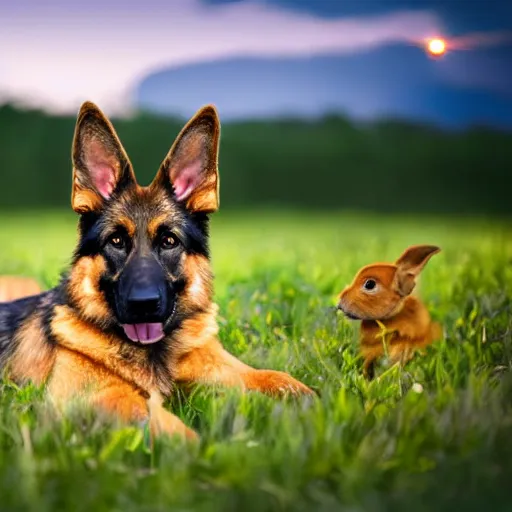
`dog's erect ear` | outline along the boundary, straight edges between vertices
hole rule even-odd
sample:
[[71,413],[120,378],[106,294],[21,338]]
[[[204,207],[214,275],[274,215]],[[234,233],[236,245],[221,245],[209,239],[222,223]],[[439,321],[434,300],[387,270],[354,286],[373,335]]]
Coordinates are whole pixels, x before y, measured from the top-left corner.
[[72,207],[79,214],[99,210],[110,197],[115,189],[121,182],[127,184],[135,182],[132,167],[111,123],[96,105],[90,102],[86,102],[82,106],[78,115],[73,142],[72,155],[73,166]]
[[424,245],[410,246],[399,258],[395,263],[397,267],[396,278],[396,285],[400,294],[403,296],[408,295],[412,292],[415,286],[415,279],[433,255],[437,254],[441,250],[438,246]]
[[211,213],[217,210],[219,206],[218,186],[219,182],[218,171],[218,156],[220,132],[220,121],[216,110],[213,106],[209,105],[199,110],[181,131],[161,166],[152,186],[160,186],[170,183],[173,188],[176,200],[183,203],[187,209],[193,212]]

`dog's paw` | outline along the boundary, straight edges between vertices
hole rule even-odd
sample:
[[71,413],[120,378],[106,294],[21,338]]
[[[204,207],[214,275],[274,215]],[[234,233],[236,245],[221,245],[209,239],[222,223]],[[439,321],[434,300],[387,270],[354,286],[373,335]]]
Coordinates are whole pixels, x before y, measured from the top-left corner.
[[172,437],[176,436],[189,441],[194,441],[199,440],[198,434],[187,426],[176,416],[167,411],[162,406],[162,408],[151,411],[149,419],[149,428],[152,439],[162,436]]
[[184,425],[178,427],[172,424],[156,424],[150,422],[150,433],[152,438],[154,439],[162,436],[171,438],[176,437],[180,438],[186,441],[197,441],[200,439],[198,434],[195,431]]
[[285,372],[270,370],[254,370],[251,374],[247,384],[248,389],[256,390],[269,395],[276,396],[281,396],[292,395],[296,396],[305,395],[315,395],[315,392],[299,381],[295,379]]

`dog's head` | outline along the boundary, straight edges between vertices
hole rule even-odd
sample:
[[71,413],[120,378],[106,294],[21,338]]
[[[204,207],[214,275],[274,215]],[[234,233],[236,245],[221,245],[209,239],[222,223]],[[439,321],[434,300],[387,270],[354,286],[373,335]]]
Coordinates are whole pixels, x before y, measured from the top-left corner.
[[88,102],[82,106],[78,115],[72,151],[73,168],[72,207],[80,216],[79,233],[80,237],[67,287],[71,302],[82,317],[104,329],[113,329],[127,340],[145,344],[157,342],[174,329],[186,318],[209,307],[212,295],[211,273],[208,257],[208,214],[218,209],[218,174],[217,167],[220,125],[216,110],[211,106],[204,107],[186,124],[161,165],[153,182],[146,188],[137,184],[131,163],[112,125],[96,105]]
[[349,318],[357,320],[382,320],[392,317],[400,308],[404,300],[413,290],[416,284],[416,278],[432,256],[440,251],[439,247],[427,245],[416,245],[408,248],[394,264],[380,263],[365,266],[358,272],[352,283],[345,288],[339,295],[338,308]]

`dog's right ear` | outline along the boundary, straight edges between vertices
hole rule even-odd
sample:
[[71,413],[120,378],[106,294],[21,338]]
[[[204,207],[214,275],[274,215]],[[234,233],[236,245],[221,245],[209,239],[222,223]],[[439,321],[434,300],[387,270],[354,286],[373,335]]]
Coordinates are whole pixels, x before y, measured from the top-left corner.
[[413,290],[415,286],[415,280],[416,278],[432,256],[438,253],[441,249],[437,246],[425,245],[416,245],[408,248],[398,259],[395,263],[397,267],[395,282],[399,293],[403,296],[409,295]]
[[72,150],[73,173],[72,196],[72,206],[75,212],[82,214],[88,212],[100,210],[120,184],[127,185],[135,182],[132,166],[122,145],[111,123],[98,107],[94,103],[86,102],[81,106],[77,119]]
[[181,203],[191,212],[213,213],[219,208],[219,191],[218,160],[220,129],[220,122],[217,111],[213,105],[207,105],[199,110],[185,126],[181,131],[163,162],[152,185],[158,187],[170,183],[176,200]]

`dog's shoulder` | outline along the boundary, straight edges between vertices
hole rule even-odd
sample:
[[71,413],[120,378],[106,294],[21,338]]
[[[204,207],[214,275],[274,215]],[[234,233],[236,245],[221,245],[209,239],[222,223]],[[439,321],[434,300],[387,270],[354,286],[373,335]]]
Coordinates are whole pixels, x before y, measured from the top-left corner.
[[49,330],[50,321],[54,308],[60,301],[60,289],[54,289],[40,294],[0,304],[0,368],[6,368],[9,377],[18,382],[32,381],[37,384],[45,380],[53,364],[54,347]]

